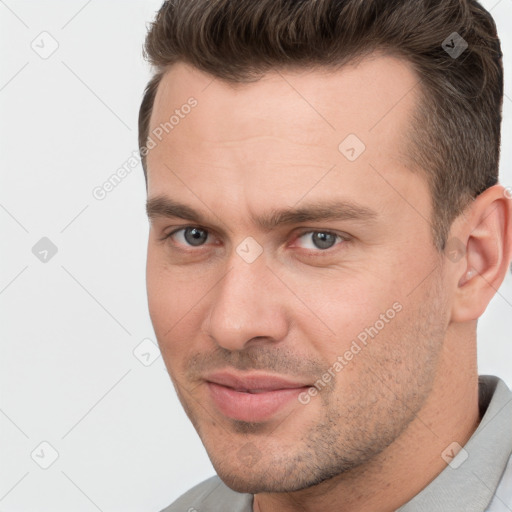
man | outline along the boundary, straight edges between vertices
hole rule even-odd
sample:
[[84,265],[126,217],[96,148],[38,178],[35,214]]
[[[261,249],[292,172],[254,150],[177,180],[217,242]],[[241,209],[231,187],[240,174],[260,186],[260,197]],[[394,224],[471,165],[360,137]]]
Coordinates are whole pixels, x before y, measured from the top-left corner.
[[498,377],[478,376],[476,362],[476,323],[505,277],[512,255],[512,207],[508,191],[498,183],[503,74],[500,46],[493,19],[476,1],[460,0],[175,0],[163,4],[147,36],[145,52],[156,71],[146,90],[139,117],[139,140],[147,182],[147,211],[151,222],[147,266],[149,309],[161,352],[180,400],[202,440],[218,475],[186,493],[165,511],[344,511],[512,511],[512,393]]

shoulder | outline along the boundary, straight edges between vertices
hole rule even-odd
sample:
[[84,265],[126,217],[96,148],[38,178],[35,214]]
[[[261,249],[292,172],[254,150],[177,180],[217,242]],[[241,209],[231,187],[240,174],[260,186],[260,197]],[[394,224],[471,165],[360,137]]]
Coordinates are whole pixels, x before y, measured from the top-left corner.
[[252,512],[252,495],[238,493],[230,489],[222,482],[218,476],[214,476],[191,489],[166,508],[160,512]]

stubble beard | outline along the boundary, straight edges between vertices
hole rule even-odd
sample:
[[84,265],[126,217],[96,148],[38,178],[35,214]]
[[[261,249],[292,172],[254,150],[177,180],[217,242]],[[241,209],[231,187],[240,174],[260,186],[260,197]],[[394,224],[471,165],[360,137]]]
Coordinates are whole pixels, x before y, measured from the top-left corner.
[[[299,404],[289,417],[272,430],[265,424],[229,420],[220,422],[206,416],[203,408],[197,407],[176,387],[184,408],[200,436],[217,473],[227,486],[238,492],[251,494],[289,492],[305,490],[333,479],[348,478],[365,471],[365,465],[394,442],[415,418],[428,397],[434,382],[446,327],[442,321],[445,306],[439,296],[427,294],[427,300],[418,301],[414,317],[377,336],[352,363],[360,365],[356,372],[350,373],[338,387],[326,388],[315,398],[322,401],[321,414],[315,418],[307,418],[305,427],[300,434],[287,435],[286,426],[293,415],[310,405]],[[240,456],[240,452],[249,444],[255,447],[256,454],[249,465]],[[342,379],[345,374],[341,372],[336,379]],[[388,345],[387,340],[396,340]],[[357,381],[351,378],[357,374]]]

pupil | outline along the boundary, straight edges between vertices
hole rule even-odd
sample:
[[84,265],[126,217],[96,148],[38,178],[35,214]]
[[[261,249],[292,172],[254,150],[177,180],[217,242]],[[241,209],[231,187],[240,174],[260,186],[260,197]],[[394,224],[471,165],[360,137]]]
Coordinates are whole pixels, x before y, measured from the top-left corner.
[[206,232],[203,230],[195,228],[188,228],[185,232],[184,236],[187,241],[191,245],[196,245],[194,246],[200,245],[206,240],[207,236]]
[[335,237],[332,233],[328,233],[316,232],[318,233],[314,233],[313,238],[314,243],[318,248],[323,249],[331,248],[335,241]]

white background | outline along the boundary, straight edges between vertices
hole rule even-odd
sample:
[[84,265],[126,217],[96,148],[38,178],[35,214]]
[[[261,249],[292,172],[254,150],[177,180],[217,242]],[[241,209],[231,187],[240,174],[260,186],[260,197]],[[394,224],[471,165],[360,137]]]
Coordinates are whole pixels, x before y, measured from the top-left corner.
[[[143,89],[151,73],[140,52],[147,27],[161,1],[0,1],[0,169],[0,230],[2,237],[0,268],[1,353],[0,358],[0,512],[66,511],[81,512],[158,512],[191,486],[214,473],[198,437],[179,405],[160,356],[147,367],[132,353],[144,339],[155,340],[147,309],[145,286],[145,255],[148,227],[144,212],[145,186],[140,164],[101,202],[93,197],[92,190],[104,182],[137,151],[137,117]],[[512,387],[512,278],[510,274],[478,324],[479,373],[499,375]],[[502,40],[506,70],[501,183],[512,186],[512,0],[492,0],[483,2],[496,18]],[[31,251],[42,237],[48,237],[59,251],[44,264]],[[138,353],[151,353],[143,361],[158,356],[156,346],[147,340]],[[52,55],[44,60],[31,47],[32,42],[41,53],[59,45]],[[39,466],[52,462],[53,449],[59,456],[47,470]]]

